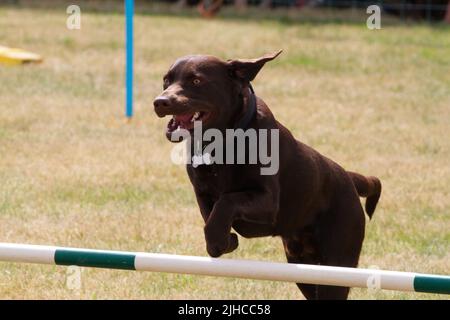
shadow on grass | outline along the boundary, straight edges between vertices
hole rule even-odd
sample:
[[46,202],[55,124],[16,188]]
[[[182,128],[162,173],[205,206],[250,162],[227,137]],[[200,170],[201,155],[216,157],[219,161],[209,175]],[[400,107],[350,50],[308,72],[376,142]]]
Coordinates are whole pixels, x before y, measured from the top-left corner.
[[[244,12],[237,12],[233,6],[226,6],[220,12],[216,19],[225,20],[246,22],[250,21],[273,22],[285,25],[303,24],[316,25],[343,24],[365,27],[368,16],[363,8],[353,9],[319,8],[289,9],[285,8],[275,9],[263,9],[255,7],[250,7]],[[136,0],[135,9],[136,14],[140,15],[155,16],[171,16],[183,18],[202,19],[196,9],[196,7],[178,8],[172,3],[165,3],[153,1]],[[43,0],[39,1],[27,0],[7,0],[4,2],[0,3],[0,8],[5,7],[25,9],[31,9],[51,11],[61,11],[65,12],[67,7],[75,2],[72,0]],[[81,7],[82,12],[97,13],[124,14],[124,0],[104,0],[100,1],[78,0],[75,3]],[[435,23],[419,22],[411,20],[402,20],[387,14],[383,14],[382,19],[382,26],[394,26],[417,25],[433,27],[435,29],[450,30],[450,26],[444,23]]]

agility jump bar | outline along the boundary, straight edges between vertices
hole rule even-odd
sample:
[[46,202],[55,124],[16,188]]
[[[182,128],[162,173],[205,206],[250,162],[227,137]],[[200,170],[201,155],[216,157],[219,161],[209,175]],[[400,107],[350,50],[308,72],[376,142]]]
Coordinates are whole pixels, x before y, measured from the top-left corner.
[[299,283],[325,285],[419,292],[450,294],[450,276],[370,269],[310,265],[226,259],[154,253],[96,250],[50,246],[4,243],[0,243],[0,261],[4,261],[24,263],[51,264],[68,266],[73,265],[86,267],[174,273],[262,280],[295,282]]

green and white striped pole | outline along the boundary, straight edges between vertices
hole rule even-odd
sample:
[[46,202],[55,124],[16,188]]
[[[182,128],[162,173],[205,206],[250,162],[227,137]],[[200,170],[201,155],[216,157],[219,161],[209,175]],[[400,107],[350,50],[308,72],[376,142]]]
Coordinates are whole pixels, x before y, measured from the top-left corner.
[[64,265],[73,265],[89,267],[175,273],[240,278],[263,280],[296,282],[301,283],[340,286],[379,289],[450,294],[450,276],[424,274],[381,270],[295,264],[242,260],[220,259],[202,257],[152,253],[97,250],[48,246],[0,243],[0,261]]

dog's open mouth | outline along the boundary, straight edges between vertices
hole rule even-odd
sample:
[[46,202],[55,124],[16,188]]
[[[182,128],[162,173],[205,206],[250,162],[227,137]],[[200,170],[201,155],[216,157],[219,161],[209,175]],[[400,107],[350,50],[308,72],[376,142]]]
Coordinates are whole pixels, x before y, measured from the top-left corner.
[[207,119],[208,119],[210,114],[208,112],[200,111],[196,111],[198,112],[183,114],[173,115],[172,119],[168,122],[167,129],[167,133],[171,133],[179,129],[193,130],[194,126],[195,121],[202,121],[203,124]]

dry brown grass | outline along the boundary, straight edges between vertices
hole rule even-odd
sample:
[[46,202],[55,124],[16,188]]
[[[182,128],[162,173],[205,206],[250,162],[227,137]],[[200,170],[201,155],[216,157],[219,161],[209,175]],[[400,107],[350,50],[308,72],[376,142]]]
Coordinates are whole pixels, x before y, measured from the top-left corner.
[[[368,31],[363,24],[338,24],[288,23],[284,21],[220,19],[206,21],[190,17],[159,15],[137,15],[136,20],[136,117],[130,125],[123,120],[123,15],[110,13],[83,13],[82,31],[70,31],[65,28],[65,10],[31,10],[0,7],[0,43],[29,49],[43,54],[46,61],[42,65],[0,69],[0,241],[123,250],[205,255],[202,222],[184,168],[172,165],[169,160],[170,145],[163,136],[164,120],[157,119],[152,110],[152,98],[160,91],[162,75],[175,58],[190,53],[210,53],[224,58],[251,57],[282,48],[285,54],[265,68],[254,84],[257,93],[266,100],[279,120],[288,126],[297,137],[352,170],[379,176],[384,184],[384,192],[374,219],[367,227],[367,235],[360,263],[363,268],[374,265],[385,269],[447,274],[450,270],[450,165],[450,72],[450,29],[421,26],[391,26],[379,31]],[[64,267],[0,263],[0,298],[172,299],[176,298],[297,299],[302,297],[294,284],[177,275],[84,269],[83,288],[80,294],[66,290]],[[226,257],[284,261],[280,239],[241,240],[239,249]],[[356,289],[350,294],[353,299],[411,299],[446,298],[443,296],[385,291],[376,293]]]

